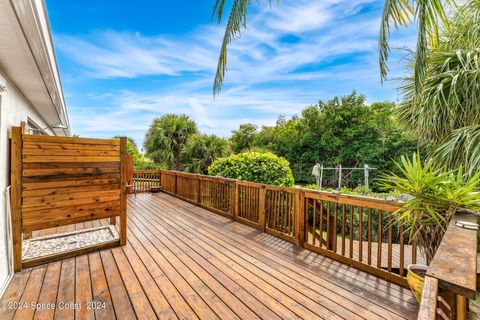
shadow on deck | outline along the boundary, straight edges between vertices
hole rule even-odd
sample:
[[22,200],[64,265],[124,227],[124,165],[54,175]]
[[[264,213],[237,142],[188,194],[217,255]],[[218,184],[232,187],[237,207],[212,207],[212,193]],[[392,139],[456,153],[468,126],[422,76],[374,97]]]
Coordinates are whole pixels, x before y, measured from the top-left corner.
[[[109,249],[24,270],[15,274],[0,304],[0,319],[29,319],[33,318],[82,319],[135,319],[238,319],[297,319],[336,318],[355,319],[416,318],[417,305],[409,290],[257,230],[165,194],[145,194],[128,197],[128,242],[126,246]],[[107,220],[83,223],[76,228],[108,225]]]

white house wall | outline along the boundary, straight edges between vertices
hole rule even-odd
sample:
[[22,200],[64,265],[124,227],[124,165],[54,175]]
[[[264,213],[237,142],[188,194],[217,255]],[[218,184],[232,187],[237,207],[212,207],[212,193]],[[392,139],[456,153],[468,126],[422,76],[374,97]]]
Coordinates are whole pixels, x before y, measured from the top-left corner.
[[[22,121],[27,122],[29,118],[42,128],[48,126],[42,118],[29,102],[0,69],[0,193],[1,191],[0,200],[0,291],[8,279],[9,261],[7,254],[7,241],[6,237],[7,227],[7,219],[5,191],[9,183],[9,133],[12,126],[20,126]],[[6,83],[6,87],[2,88],[2,83]]]

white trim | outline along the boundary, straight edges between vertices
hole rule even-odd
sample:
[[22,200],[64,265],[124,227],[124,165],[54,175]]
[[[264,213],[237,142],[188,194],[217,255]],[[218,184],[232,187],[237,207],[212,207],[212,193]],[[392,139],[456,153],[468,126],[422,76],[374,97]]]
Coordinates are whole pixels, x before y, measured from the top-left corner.
[[12,281],[14,275],[13,273],[9,274],[9,275],[4,283],[0,289],[0,300],[2,300],[7,288],[9,287],[11,281]]
[[0,290],[0,297],[3,297],[4,293],[10,282],[14,274],[13,269],[13,241],[12,234],[11,217],[10,196],[10,192],[11,186],[7,186],[4,191],[4,195],[6,211],[5,210],[6,219],[5,223],[6,227],[5,234],[6,252],[8,263],[8,274],[7,278],[5,282],[2,286]]

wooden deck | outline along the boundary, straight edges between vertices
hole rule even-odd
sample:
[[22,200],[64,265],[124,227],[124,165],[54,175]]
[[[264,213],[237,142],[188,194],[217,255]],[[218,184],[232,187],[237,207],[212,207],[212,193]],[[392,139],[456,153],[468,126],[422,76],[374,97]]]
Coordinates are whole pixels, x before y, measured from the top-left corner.
[[[259,319],[279,319],[338,319],[412,319],[416,317],[417,305],[409,290],[261,232],[168,195],[161,194],[139,194],[128,198],[128,241],[126,246],[106,250],[51,263],[16,273],[0,303],[0,319],[114,319]],[[107,220],[99,222],[90,222],[68,228],[92,227],[107,224]],[[49,304],[56,304],[55,308],[47,308]],[[32,304],[39,304],[37,311]],[[60,231],[70,230],[63,226]]]

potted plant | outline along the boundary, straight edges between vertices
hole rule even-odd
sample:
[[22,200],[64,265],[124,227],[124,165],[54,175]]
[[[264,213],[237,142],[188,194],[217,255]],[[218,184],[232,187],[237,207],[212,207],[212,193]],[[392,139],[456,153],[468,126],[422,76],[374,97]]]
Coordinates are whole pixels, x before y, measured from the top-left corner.
[[444,170],[440,168],[431,160],[422,163],[419,153],[414,153],[412,159],[403,156],[400,163],[396,164],[401,174],[391,174],[382,179],[382,185],[388,189],[397,191],[410,196],[394,214],[394,222],[402,224],[410,240],[414,240],[425,257],[427,266],[417,265],[408,266],[407,280],[416,298],[420,302],[425,273],[437,250],[451,218],[459,209],[464,209],[476,211],[480,210],[480,172],[471,177],[465,177],[461,168],[456,170]]

